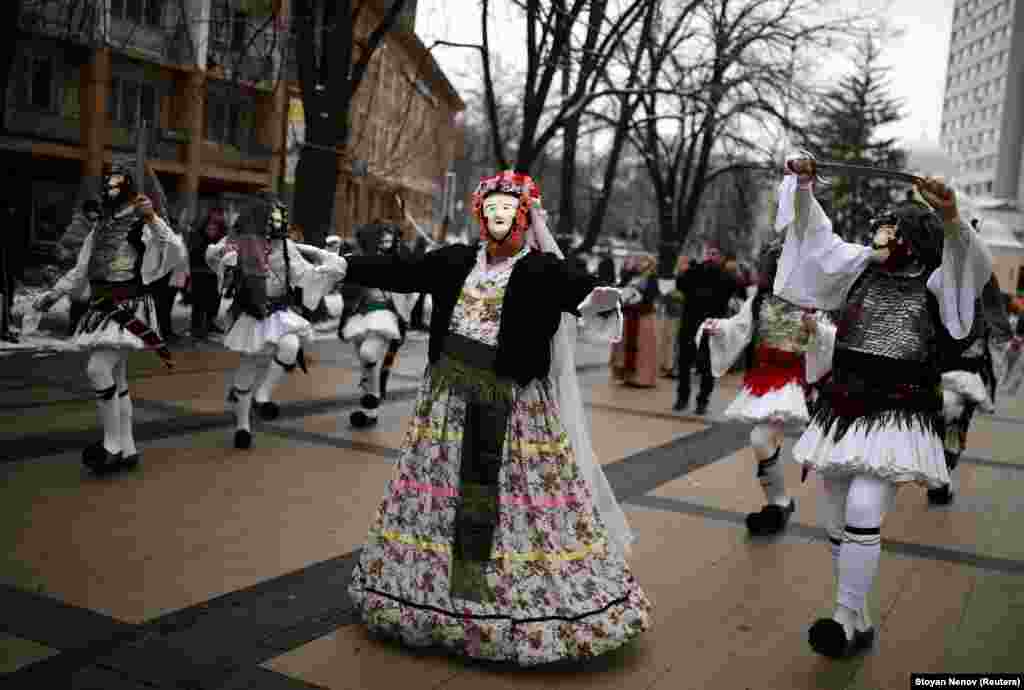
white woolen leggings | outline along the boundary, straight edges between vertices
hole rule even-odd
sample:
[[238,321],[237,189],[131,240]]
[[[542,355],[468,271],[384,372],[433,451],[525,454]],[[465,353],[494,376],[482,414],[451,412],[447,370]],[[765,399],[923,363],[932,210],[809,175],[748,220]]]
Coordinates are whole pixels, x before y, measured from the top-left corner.
[[825,503],[824,519],[832,550],[837,579],[837,603],[853,611],[861,612],[878,571],[880,555],[880,533],[885,514],[890,510],[898,485],[871,475],[859,474],[823,478]]
[[104,390],[116,384],[127,388],[126,365],[126,354],[114,349],[100,349],[92,351],[87,362],[86,372],[91,384],[96,391]]
[[358,355],[360,360],[364,366],[371,366],[381,361],[386,353],[389,343],[384,338],[375,336],[368,336],[358,345]]

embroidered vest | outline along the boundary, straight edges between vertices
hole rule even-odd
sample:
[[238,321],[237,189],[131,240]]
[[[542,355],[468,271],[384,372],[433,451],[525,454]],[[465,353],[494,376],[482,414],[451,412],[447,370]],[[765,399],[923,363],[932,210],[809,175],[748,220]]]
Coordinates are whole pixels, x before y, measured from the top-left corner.
[[140,270],[144,246],[141,240],[141,222],[135,214],[131,213],[108,219],[98,227],[93,236],[93,244],[87,272],[90,281],[107,282],[128,282],[140,279],[141,275]]
[[802,326],[803,310],[799,307],[790,303],[783,299],[772,294],[766,296],[761,300],[758,321],[758,345],[766,346],[781,350],[793,352],[802,352],[806,351],[810,336],[804,332]]

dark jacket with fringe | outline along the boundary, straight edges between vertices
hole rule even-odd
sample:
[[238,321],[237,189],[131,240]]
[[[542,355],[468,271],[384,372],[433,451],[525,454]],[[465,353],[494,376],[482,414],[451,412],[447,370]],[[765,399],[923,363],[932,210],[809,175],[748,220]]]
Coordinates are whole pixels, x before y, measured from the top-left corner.
[[[509,279],[501,314],[495,368],[498,377],[513,379],[520,387],[548,375],[551,363],[551,341],[560,324],[562,312],[578,315],[577,307],[598,284],[596,277],[574,270],[568,262],[558,259],[554,254],[532,251],[516,263]],[[433,306],[430,327],[428,358],[431,364],[439,361],[454,309],[464,284],[476,261],[477,249],[466,245],[451,245],[427,253],[421,257],[407,256],[347,256],[348,268],[345,279],[349,283],[402,293],[425,292],[432,296]]]

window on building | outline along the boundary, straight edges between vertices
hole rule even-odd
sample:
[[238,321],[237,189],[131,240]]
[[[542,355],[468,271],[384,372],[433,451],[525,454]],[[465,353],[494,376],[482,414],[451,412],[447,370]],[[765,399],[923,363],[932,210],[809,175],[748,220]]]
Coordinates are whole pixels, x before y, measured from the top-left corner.
[[35,109],[47,111],[55,110],[56,67],[54,58],[47,56],[33,56],[29,58],[29,67],[26,94],[23,102]]
[[224,51],[242,51],[247,47],[250,35],[249,24],[249,16],[244,11],[233,9],[230,2],[222,0],[216,0],[212,5],[211,11],[210,36],[212,47],[217,50]]
[[135,129],[142,121],[146,121],[150,126],[155,126],[159,121],[159,104],[156,90],[154,85],[116,76],[112,78],[108,106],[108,118],[116,125],[126,129]]
[[207,101],[207,107],[206,138],[211,141],[243,148],[247,145],[250,140],[252,130],[255,125],[253,112],[252,108],[244,103],[231,100],[211,94]]
[[112,18],[131,22],[137,24],[144,24],[156,27],[162,26],[164,10],[167,0],[110,0],[110,12]]

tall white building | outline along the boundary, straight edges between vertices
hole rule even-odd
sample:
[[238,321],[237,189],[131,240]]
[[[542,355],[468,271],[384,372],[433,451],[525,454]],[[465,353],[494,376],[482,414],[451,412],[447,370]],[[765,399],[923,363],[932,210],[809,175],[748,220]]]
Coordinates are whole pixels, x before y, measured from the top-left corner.
[[969,195],[1017,199],[1024,198],[1024,178],[1021,174],[1024,119],[1021,106],[1024,95],[1024,0],[956,0],[947,68],[940,140],[944,151],[957,162],[959,186]]

